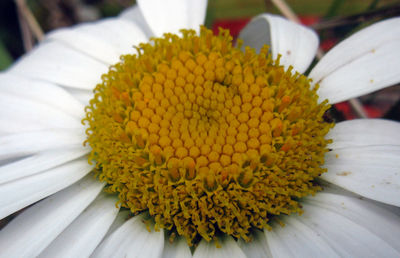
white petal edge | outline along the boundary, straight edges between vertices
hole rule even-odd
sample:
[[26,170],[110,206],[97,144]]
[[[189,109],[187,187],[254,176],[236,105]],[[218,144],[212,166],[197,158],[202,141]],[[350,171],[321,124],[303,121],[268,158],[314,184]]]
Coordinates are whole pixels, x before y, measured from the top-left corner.
[[40,200],[65,188],[71,185],[81,179],[93,169],[93,166],[89,165],[86,158],[81,158],[45,171],[41,173],[20,179],[5,183],[0,185],[0,219],[1,219],[23,208]]
[[355,97],[359,96],[393,85],[400,82],[400,52],[397,50],[400,43],[400,18],[394,18],[382,21],[368,27],[358,32],[341,42],[325,55],[310,73],[309,77],[313,79],[315,83],[319,83],[320,87],[318,91],[321,100],[328,99],[330,103],[337,103]]
[[164,248],[162,256],[162,258],[191,258],[192,256],[190,249],[187,242],[184,237],[175,238],[172,244],[169,240],[166,240],[164,244]]
[[117,257],[125,258],[123,257],[133,258],[150,257],[159,258],[161,257],[164,244],[164,234],[163,230],[158,231],[158,232],[151,228],[151,232],[148,231],[142,215],[137,215],[126,222],[103,241],[96,249],[91,257],[102,257],[106,258],[111,257],[119,258]]
[[118,200],[117,198],[106,193],[100,193],[98,197],[81,214],[41,253],[39,257],[47,257],[51,258],[56,257],[60,258],[63,257],[67,258],[72,257],[89,257],[93,251],[100,242],[113,222],[117,215],[119,210],[115,205]]
[[26,156],[48,150],[53,150],[61,148],[81,147],[86,137],[84,130],[80,129],[54,129],[50,130],[46,130],[26,132],[12,134],[8,134],[0,136],[0,160],[8,159]]
[[318,49],[319,41],[317,34],[312,30],[304,26],[292,22],[279,16],[267,14],[261,14],[251,20],[249,24],[241,31],[239,36],[243,41],[245,46],[249,46],[255,48],[258,52],[264,44],[270,45],[273,59],[277,58],[278,54],[282,55],[279,63],[287,68],[292,65],[295,71],[301,73],[305,72],[313,60]]
[[[303,202],[304,213],[302,216],[298,216],[298,219],[318,234],[338,253],[340,257],[398,257],[400,254],[392,247],[378,236],[362,225],[357,224],[357,222],[352,220],[347,217],[342,215],[340,211],[325,209],[307,202]],[[372,221],[369,223],[377,223],[376,221]]]
[[273,257],[269,248],[266,238],[263,232],[268,230],[264,229],[266,230],[262,231],[257,230],[252,233],[252,241],[248,242],[243,241],[245,240],[239,239],[237,243],[238,245],[242,250],[246,256],[248,258],[260,258],[262,257],[267,258],[271,258]]
[[280,257],[340,257],[320,235],[296,218],[296,215],[291,215],[281,219],[283,223],[285,223],[284,227],[277,223],[272,223],[271,225],[273,229],[271,231],[265,230],[265,235],[273,257],[275,258]]
[[5,93],[0,93],[0,116],[2,121],[7,121],[7,122],[0,124],[0,130],[4,132],[13,133],[31,130],[40,130],[50,128],[81,128],[82,126],[79,118],[71,116],[56,108],[54,108],[46,104],[21,97]]
[[103,185],[92,178],[92,175],[89,176],[69,187],[55,194],[41,202],[29,208],[19,215],[0,231],[0,246],[1,250],[0,257],[35,257],[39,254],[94,200],[101,190]]
[[75,148],[45,151],[14,162],[9,163],[0,167],[0,185],[10,181],[33,175],[41,172],[55,167],[63,164],[78,158],[88,153],[91,149],[82,147],[80,148]]
[[332,128],[326,136],[327,139],[333,139],[333,142],[328,147],[332,149],[336,149],[343,148],[360,146],[383,145],[400,145],[400,137],[398,137],[400,130],[400,123],[393,121],[381,119],[357,119],[353,120],[350,120],[337,123],[334,128]]
[[81,53],[59,42],[52,41],[48,41],[38,45],[35,49],[34,49],[15,63],[15,64],[7,71],[16,75],[29,78],[38,79],[68,87],[92,90],[101,80],[101,75],[108,71],[108,66],[98,61],[91,57]]
[[123,224],[130,218],[130,211],[126,210],[121,210],[123,211],[120,211],[115,219],[108,230],[104,237],[103,241]]
[[232,237],[228,236],[224,236],[223,238],[219,238],[218,240],[221,247],[216,247],[216,243],[213,241],[208,242],[203,239],[200,243],[196,249],[194,253],[193,258],[233,258],[231,257],[240,258],[246,258],[246,256]]
[[371,146],[351,147],[338,149],[328,152],[325,157],[325,163],[324,167],[328,168],[328,172],[321,175],[322,179],[339,186],[347,190],[373,200],[396,206],[400,206],[400,179],[400,146],[390,145],[385,145],[381,146]]
[[304,200],[310,204],[336,212],[345,217],[365,228],[382,239],[398,251],[400,252],[400,243],[398,240],[400,237],[400,216],[386,206],[378,205],[374,202],[360,198],[344,196],[339,194],[331,194],[323,192],[318,194],[314,197],[308,197]]
[[134,5],[134,6],[128,8],[122,11],[119,15],[120,19],[135,23],[136,24],[140,27],[148,38],[152,37],[153,33],[150,28],[145,19],[138,5]]
[[142,29],[137,24],[116,18],[112,18],[93,23],[88,23],[54,31],[48,35],[48,39],[60,42],[105,64],[110,65],[114,64],[120,61],[120,55],[127,54],[136,53],[134,46],[147,41],[148,38],[145,35]]
[[205,11],[207,4],[207,0],[198,0],[194,1],[180,0],[138,0],[137,2],[146,21],[156,37],[160,37],[165,33],[178,33],[180,29],[193,29],[198,30],[200,24],[203,24],[205,16]]
[[82,119],[84,112],[84,106],[66,91],[60,87],[56,85],[42,81],[23,78],[23,77],[14,75],[6,72],[7,73],[0,73],[0,94],[5,93],[28,99],[32,101],[49,105],[58,109],[66,113],[67,114]]

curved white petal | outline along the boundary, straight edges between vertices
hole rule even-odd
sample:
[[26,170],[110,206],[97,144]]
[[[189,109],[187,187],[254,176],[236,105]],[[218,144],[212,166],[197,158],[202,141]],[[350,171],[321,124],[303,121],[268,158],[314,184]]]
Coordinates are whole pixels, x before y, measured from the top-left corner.
[[[308,202],[303,202],[304,214],[297,217],[300,221],[315,232],[338,253],[340,257],[398,257],[400,253],[384,240],[377,235],[368,228],[363,225],[358,223],[357,218],[350,218],[343,215],[341,211],[336,209],[327,209]],[[379,221],[371,221],[368,223],[379,223]],[[313,247],[313,243],[309,244]]]
[[327,153],[326,156],[325,166],[329,172],[322,174],[321,178],[329,182],[339,186],[347,190],[371,199],[381,202],[393,205],[400,206],[400,171],[400,146],[390,145],[384,145],[382,146],[370,146],[352,147],[336,149]]
[[[240,247],[247,258],[258,258],[262,257],[267,258],[271,258],[273,257],[270,250],[265,236],[263,231],[261,231],[257,230],[252,233],[252,239],[250,242],[246,242],[240,238],[237,243],[238,243],[239,248]],[[266,234],[268,234],[268,232],[265,228]]]
[[53,84],[42,81],[29,79],[20,76],[16,76],[10,73],[0,73],[0,94],[6,93],[31,100],[36,102],[45,104],[56,108],[64,112],[69,115],[82,119],[84,112],[84,106],[80,103],[65,90]]
[[162,256],[162,258],[173,258],[171,257],[178,258],[191,258],[192,256],[190,249],[186,241],[183,237],[180,237],[176,239],[171,243],[170,241],[166,240],[164,244],[164,248]]
[[115,219],[104,236],[103,241],[123,224],[129,219],[131,215],[129,210],[123,210],[121,211],[120,211]]
[[282,220],[286,225],[283,227],[277,223],[272,223],[273,230],[264,232],[273,257],[339,257],[339,256],[320,235],[298,219],[296,215],[292,215],[287,217],[283,217]]
[[37,153],[43,151],[64,148],[81,147],[86,137],[85,132],[81,129],[53,129],[51,130],[46,130],[26,132],[4,135],[0,136],[0,160],[2,160],[21,157]]
[[333,141],[328,147],[332,149],[336,149],[359,146],[384,145],[400,145],[400,139],[399,135],[400,129],[400,123],[393,121],[381,119],[357,119],[340,122],[335,125],[326,136],[327,139],[333,139]]
[[91,149],[82,147],[81,148],[77,148],[54,150],[41,152],[37,154],[28,157],[2,166],[0,166],[0,184],[25,177],[30,176],[55,167],[63,164],[83,156],[88,153]]
[[397,240],[400,239],[400,216],[389,209],[385,206],[379,206],[369,200],[365,200],[358,198],[345,196],[337,194],[330,194],[323,192],[318,194],[314,197],[307,197],[305,201],[313,205],[338,213],[365,228],[382,239],[398,251],[400,252],[400,242]]
[[111,65],[120,61],[120,55],[134,53],[136,53],[134,46],[147,41],[147,38],[141,28],[133,22],[129,22],[116,18],[110,18],[98,22],[79,25],[73,27],[61,29],[52,32],[48,35],[48,39],[61,42],[76,50],[104,63],[108,65]]
[[213,241],[209,242],[202,240],[196,249],[193,256],[195,258],[233,258],[231,257],[240,258],[246,258],[246,256],[239,247],[233,238],[229,236],[224,236],[223,238],[219,238],[218,240],[221,247],[216,247],[216,243]]
[[138,4],[148,24],[152,30],[155,36],[159,37],[166,33],[178,33],[180,29],[193,29],[198,30],[200,24],[203,24],[205,17],[205,12],[207,4],[207,0],[185,1],[187,0],[137,0]]
[[314,68],[308,76],[313,79],[315,83],[319,83],[320,87],[318,93],[321,99],[327,98],[331,103],[336,103],[354,97],[369,93],[400,82],[400,51],[397,50],[400,43],[400,18],[392,18],[375,24],[364,29],[356,33],[343,41],[326,54]]
[[94,97],[93,91],[86,90],[82,89],[78,89],[72,88],[62,87],[77,100],[82,104],[86,106],[89,105],[89,101]]
[[131,7],[124,10],[119,14],[119,18],[137,24],[143,31],[148,38],[152,37],[153,33],[150,28],[145,19],[142,12],[138,6],[136,5],[135,5]]
[[67,258],[72,257],[89,257],[98,244],[102,239],[118,214],[119,208],[116,207],[117,198],[106,193],[101,193],[93,202],[90,206],[85,209],[80,216],[73,221],[39,256],[40,257],[47,257],[51,258],[56,257],[63,257]]
[[92,170],[93,166],[89,165],[86,158],[81,158],[45,171],[41,173],[20,179],[5,183],[0,185],[0,219],[1,219],[25,207],[42,199],[67,187],[82,178]]
[[309,28],[292,22],[279,16],[267,14],[262,14],[252,19],[248,25],[241,31],[239,37],[243,40],[244,46],[249,46],[259,51],[264,44],[270,45],[273,59],[276,59],[280,53],[281,55],[280,64],[285,66],[287,69],[291,64],[298,73],[304,73],[314,58],[319,44],[319,40],[317,34]]
[[128,258],[137,257],[155,257],[153,258],[161,257],[164,244],[164,234],[163,230],[156,232],[152,227],[150,233],[141,214],[130,219],[103,241],[96,249],[92,256],[93,257],[130,257]]
[[108,71],[108,67],[106,65],[59,42],[52,41],[41,44],[18,61],[7,71],[16,75],[30,78],[39,79],[69,87],[93,90],[97,83],[101,82],[101,75]]
[[[0,93],[0,116],[2,120],[11,122],[8,124],[3,122],[0,126],[1,131],[6,132],[13,133],[30,130],[39,130],[49,128],[83,128],[79,118],[70,116],[62,111],[40,102],[29,100],[29,99],[5,93]],[[83,114],[83,110],[78,114]]]
[[90,175],[84,179],[29,208],[19,215],[0,231],[0,257],[35,257],[43,250],[81,213],[96,197],[104,185],[96,181]]

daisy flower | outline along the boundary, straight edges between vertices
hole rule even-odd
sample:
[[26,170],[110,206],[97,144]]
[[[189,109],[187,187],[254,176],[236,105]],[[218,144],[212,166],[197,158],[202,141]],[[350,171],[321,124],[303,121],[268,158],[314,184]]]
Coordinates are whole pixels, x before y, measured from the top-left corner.
[[4,218],[20,210],[25,209],[0,231],[0,257],[274,257],[355,256],[398,257],[400,253],[400,175],[400,150],[400,123],[377,119],[364,119],[341,122],[335,125],[324,120],[323,116],[329,105],[400,83],[400,18],[392,18],[367,27],[339,44],[323,57],[307,76],[303,75],[314,58],[318,45],[318,37],[312,30],[267,13],[256,17],[241,31],[238,47],[233,46],[229,32],[221,30],[218,36],[201,26],[204,20],[207,2],[175,0],[166,1],[144,0],[118,17],[53,31],[33,50],[0,75],[0,217]]

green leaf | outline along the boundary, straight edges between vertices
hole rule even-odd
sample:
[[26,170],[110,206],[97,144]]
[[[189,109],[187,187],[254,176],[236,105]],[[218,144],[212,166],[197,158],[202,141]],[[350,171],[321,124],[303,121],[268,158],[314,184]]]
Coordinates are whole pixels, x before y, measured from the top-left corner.
[[9,54],[2,41],[0,41],[0,70],[4,70],[5,69],[10,65],[12,64],[13,60],[10,54]]

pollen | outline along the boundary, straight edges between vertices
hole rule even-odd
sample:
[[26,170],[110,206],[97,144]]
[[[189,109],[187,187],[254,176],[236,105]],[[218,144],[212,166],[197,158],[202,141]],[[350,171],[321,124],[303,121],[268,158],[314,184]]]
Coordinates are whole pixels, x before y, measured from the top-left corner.
[[329,141],[324,138],[333,124],[324,122],[323,115],[329,107],[326,100],[319,103],[316,92],[319,86],[311,87],[309,78],[280,65],[279,60],[272,60],[268,46],[264,46],[258,55],[251,47],[242,52],[240,46],[234,47],[228,31],[221,30],[217,36],[202,26],[199,34],[192,30],[182,30],[180,35],[166,34],[161,38],[152,38],[150,43],[139,44],[137,53],[122,56],[120,62],[112,66],[94,90],[94,96],[86,110],[86,118],[82,121],[88,125],[86,142],[92,149],[88,161],[95,164],[95,173],[99,180],[107,183],[107,192],[119,194],[119,204],[135,214],[147,212],[153,217],[157,228],[162,228],[185,237],[191,246],[201,239],[210,240],[222,233],[249,241],[251,230],[268,228],[272,217],[282,214],[301,213],[299,198],[316,193],[320,188],[314,180],[326,170],[322,168]]

